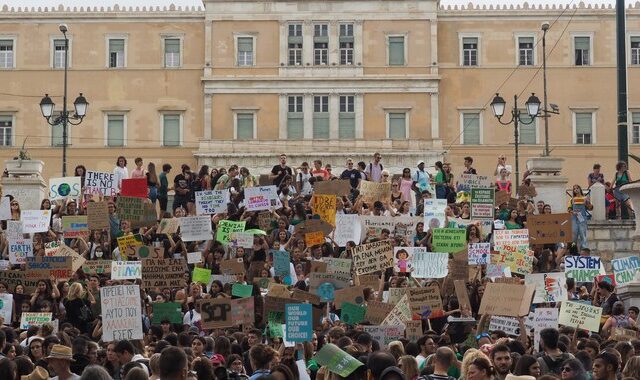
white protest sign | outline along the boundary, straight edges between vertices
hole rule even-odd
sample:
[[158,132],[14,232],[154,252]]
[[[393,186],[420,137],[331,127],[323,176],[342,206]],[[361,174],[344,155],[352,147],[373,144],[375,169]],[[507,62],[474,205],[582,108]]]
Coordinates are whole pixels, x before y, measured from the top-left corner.
[[628,283],[637,279],[640,280],[640,258],[636,255],[622,258],[614,259],[611,262],[617,285]]
[[194,264],[201,263],[202,261],[202,252],[191,252],[187,253],[187,263],[190,264]]
[[251,233],[241,232],[236,232],[232,233],[232,239],[236,240],[236,245],[239,247],[245,248],[249,249],[253,247],[254,237],[255,236]]
[[536,308],[533,315],[534,337],[534,348],[537,352],[540,341],[540,331],[546,328],[558,328],[558,324],[559,310],[556,308]]
[[9,260],[11,264],[22,264],[26,263],[27,257],[33,257],[33,243],[31,239],[21,239],[15,240],[11,239],[8,240]]
[[23,223],[22,221],[7,220],[7,224],[6,235],[7,239],[19,240],[24,238]]
[[584,303],[568,301],[562,301],[558,321],[558,323],[567,326],[583,329],[595,332],[599,332],[600,328],[600,321],[602,313],[602,308],[585,304]]
[[23,223],[23,233],[30,233],[47,232],[49,229],[51,217],[51,210],[25,210],[21,212],[21,219]]
[[491,247],[491,243],[469,243],[468,248],[468,265],[487,265],[490,261]]
[[10,206],[10,198],[6,196],[5,196],[0,199],[0,220],[8,220],[12,218],[12,216]]
[[525,274],[525,285],[536,285],[536,291],[532,303],[535,304],[551,302],[558,302],[567,300],[568,296],[566,286],[566,278],[565,273],[557,272],[552,273],[545,273]]
[[520,336],[520,327],[518,319],[511,317],[495,316],[491,316],[489,328],[489,331],[504,331],[507,335],[516,336]]
[[49,181],[49,200],[56,200],[70,198],[76,199],[80,197],[81,193],[81,177],[63,177],[59,178],[51,178]]
[[429,252],[419,250],[415,251],[414,250],[413,261],[414,270],[411,277],[420,278],[443,278],[447,276],[448,272],[448,263],[449,255],[448,253],[434,252]]
[[424,231],[428,231],[429,229],[440,228],[444,228],[446,219],[445,210],[447,206],[447,200],[443,199],[424,199]]
[[4,293],[0,295],[0,317],[2,317],[4,321],[4,324],[11,324],[12,319],[13,303],[13,295],[10,293]]
[[85,180],[84,194],[91,195],[114,196],[117,194],[117,184],[113,173],[92,171],[87,169]]
[[244,202],[247,210],[252,211],[268,210],[272,208],[278,209],[282,207],[282,205],[279,199],[276,186],[270,185],[272,186],[264,186],[245,188],[244,192],[245,198]]
[[140,290],[138,285],[120,285],[104,287],[100,288],[103,332],[102,340],[106,342],[121,340],[130,340],[143,339],[142,319],[140,295]]
[[142,279],[142,261],[117,261],[113,260],[111,263],[111,279],[114,280]]
[[194,217],[188,217],[180,218],[181,224],[181,230],[182,240],[186,242],[195,241],[211,240],[213,237],[212,233],[211,220],[210,216],[196,216]]
[[361,233],[362,229],[360,221],[359,215],[355,214],[340,214],[336,213],[335,223],[336,227],[334,233],[334,240],[337,245],[344,248],[349,240],[359,244],[361,240]]
[[501,250],[503,246],[509,246],[513,247],[524,246],[529,246],[529,231],[526,229],[514,229],[512,230],[495,230],[493,236],[495,249],[499,251]]
[[229,190],[208,190],[204,191],[195,191],[196,209],[196,215],[211,215],[219,213],[223,213],[227,211],[227,205],[230,201]]

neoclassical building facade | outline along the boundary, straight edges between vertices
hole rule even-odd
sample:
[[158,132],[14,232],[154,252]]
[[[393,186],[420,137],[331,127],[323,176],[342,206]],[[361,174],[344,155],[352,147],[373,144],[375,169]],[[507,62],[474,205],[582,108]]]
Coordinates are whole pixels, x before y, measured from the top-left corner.
[[[202,8],[110,8],[0,9],[0,155],[7,160],[15,156],[24,140],[31,156],[46,161],[45,177],[60,175],[62,127],[49,127],[40,113],[38,103],[47,92],[60,110],[63,80],[64,47],[58,24],[69,25],[69,104],[81,91],[90,103],[87,116],[81,125],[70,127],[68,157],[69,167],[82,164],[91,169],[110,170],[118,155],[160,163],[224,166],[239,162],[257,173],[268,171],[282,151],[288,154],[293,165],[318,158],[342,170],[346,157],[369,162],[374,151],[382,152],[384,165],[394,171],[414,166],[418,160],[452,162],[455,173],[461,168],[463,156],[471,155],[479,172],[492,175],[498,153],[503,153],[513,165],[513,126],[501,126],[491,112],[490,101],[498,91],[511,107],[516,94],[521,108],[531,92],[542,98],[543,23],[547,22],[546,53],[549,102],[558,106],[559,114],[548,119],[549,137],[552,155],[566,158],[565,173],[572,182],[583,184],[592,164],[599,161],[610,178],[616,158],[615,13],[611,8],[579,4],[569,7],[442,7],[435,0],[236,1],[204,0]],[[640,145],[640,20],[640,4],[627,8],[627,36],[630,152]],[[542,118],[520,128],[520,164],[542,153],[545,137]]]

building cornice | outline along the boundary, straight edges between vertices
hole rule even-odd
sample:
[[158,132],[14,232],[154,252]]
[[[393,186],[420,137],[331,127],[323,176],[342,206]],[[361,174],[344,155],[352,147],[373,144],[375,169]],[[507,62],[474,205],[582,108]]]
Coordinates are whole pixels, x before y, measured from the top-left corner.
[[[602,4],[586,4],[582,1],[577,4],[562,4],[558,5],[554,4],[530,4],[527,2],[520,4],[506,4],[486,5],[474,4],[470,2],[466,5],[455,5],[439,6],[438,17],[468,17],[479,16],[483,17],[492,16],[503,16],[506,14],[516,17],[547,16],[556,16],[569,10],[571,11],[568,16],[575,12],[576,16],[615,16],[615,8],[612,3]],[[634,2],[627,5],[627,15],[636,15],[640,14],[640,1]]]
[[61,18],[104,19],[140,18],[144,19],[167,18],[177,18],[204,19],[205,12],[203,8],[198,6],[185,7],[172,5],[168,6],[148,6],[124,7],[119,5],[109,6],[78,7],[76,6],[72,7],[60,5],[56,7],[10,7],[5,4],[0,7],[0,21],[5,21],[13,19],[45,19],[52,18],[57,19]]

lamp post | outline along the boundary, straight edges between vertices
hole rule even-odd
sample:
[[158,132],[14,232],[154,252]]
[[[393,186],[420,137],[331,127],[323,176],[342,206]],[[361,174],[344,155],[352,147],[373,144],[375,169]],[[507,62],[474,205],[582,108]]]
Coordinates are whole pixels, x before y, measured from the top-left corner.
[[549,120],[550,114],[559,114],[558,108],[555,104],[551,104],[552,110],[549,110],[547,94],[547,78],[546,55],[546,35],[551,25],[547,22],[544,22],[541,27],[543,34],[542,40],[543,54],[543,108],[540,113],[544,121],[545,141],[545,145],[544,149],[543,156],[546,157],[550,156],[549,141]]
[[39,105],[43,116],[49,125],[53,126],[62,124],[63,132],[62,138],[63,142],[62,177],[66,176],[67,137],[68,133],[67,129],[69,124],[74,125],[79,125],[83,120],[86,114],[88,103],[82,93],[74,100],[74,114],[71,116],[67,106],[67,88],[68,82],[67,78],[68,70],[68,53],[69,41],[66,34],[68,30],[66,24],[62,24],[58,27],[64,37],[64,82],[62,111],[59,116],[54,116],[55,104],[47,94],[42,99]]
[[503,122],[502,118],[504,114],[506,106],[505,100],[497,93],[490,104],[494,115],[500,124],[505,125],[509,125],[513,123],[514,127],[515,166],[516,194],[518,190],[519,184],[519,125],[520,123],[528,125],[534,122],[540,111],[540,101],[533,92],[525,104],[530,119],[528,122],[523,120],[522,117],[523,113],[518,108],[518,96],[514,94],[514,105],[511,111],[511,120]]

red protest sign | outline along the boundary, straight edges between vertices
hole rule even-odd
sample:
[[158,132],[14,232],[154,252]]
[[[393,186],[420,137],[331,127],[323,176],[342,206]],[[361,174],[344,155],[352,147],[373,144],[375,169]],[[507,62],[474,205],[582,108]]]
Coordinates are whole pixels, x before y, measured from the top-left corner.
[[126,196],[142,198],[146,198],[148,194],[147,182],[146,178],[133,178],[129,179],[122,179],[121,189],[120,196]]

